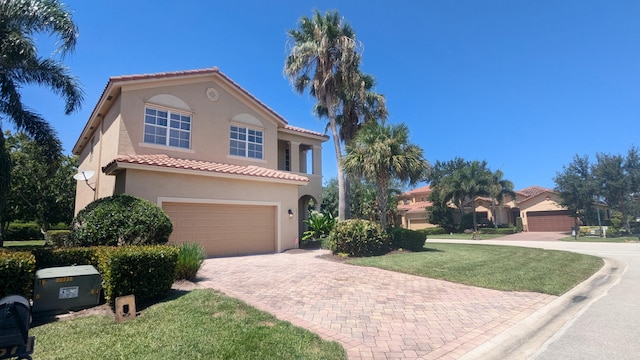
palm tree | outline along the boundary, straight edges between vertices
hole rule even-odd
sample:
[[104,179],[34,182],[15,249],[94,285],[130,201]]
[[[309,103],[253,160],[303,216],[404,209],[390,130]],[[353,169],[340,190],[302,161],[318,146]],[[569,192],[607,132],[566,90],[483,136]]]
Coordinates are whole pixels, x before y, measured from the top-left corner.
[[[9,189],[10,173],[10,163],[4,147],[4,136],[1,125],[3,120],[12,123],[18,131],[22,131],[32,137],[43,150],[43,155],[53,162],[59,158],[62,152],[62,145],[53,128],[38,114],[30,110],[23,104],[19,90],[23,86],[32,84],[47,86],[65,99],[65,113],[69,114],[79,108],[83,98],[83,93],[77,81],[57,59],[39,57],[33,36],[38,33],[46,33],[59,39],[60,45],[56,52],[62,56],[73,50],[76,44],[78,30],[65,6],[56,0],[0,0],[0,144],[4,152],[0,158],[0,219],[2,218]],[[0,247],[2,238],[0,234]]]
[[[370,75],[362,73],[359,69],[359,60],[349,62],[350,66],[340,71],[340,83],[338,87],[340,101],[336,115],[336,122],[339,127],[339,136],[341,141],[345,146],[349,145],[362,125],[367,122],[380,120],[384,122],[388,115],[386,107],[386,100],[383,95],[379,94],[372,90],[375,85],[375,78]],[[350,204],[351,180],[349,176],[345,174],[344,184],[345,190],[345,205],[347,218],[351,217],[351,208]],[[327,109],[318,104],[315,106],[315,113],[320,117],[327,117]]]
[[490,186],[492,179],[492,173],[487,167],[487,162],[483,160],[482,162],[475,160],[462,169],[459,173],[460,181],[459,179],[460,189],[471,202],[473,218],[474,231],[477,231],[476,203],[475,201],[477,196],[485,196],[489,194]]
[[339,220],[345,220],[347,211],[345,178],[342,167],[342,151],[336,116],[336,111],[340,102],[340,86],[342,82],[342,78],[355,61],[359,61],[356,51],[357,44],[354,31],[348,24],[343,22],[337,12],[328,12],[322,15],[317,9],[311,19],[305,16],[300,19],[299,28],[287,31],[293,43],[286,59],[284,71],[297,92],[302,93],[307,89],[318,101],[318,106],[326,109],[330,130],[332,135],[338,170],[339,204]]
[[[515,199],[516,195],[514,191],[514,184],[509,180],[503,178],[504,174],[501,170],[497,170],[491,174],[491,182],[489,185],[488,192],[491,199],[492,212],[495,218],[496,214],[500,214],[496,212],[496,203],[502,207],[504,200],[505,196],[509,196],[513,199]],[[499,222],[494,219],[494,227],[497,228]]]
[[14,124],[17,129],[25,132],[45,149],[47,155],[55,159],[61,152],[62,148],[55,131],[51,127],[41,116],[26,108],[22,102],[19,90],[22,86],[30,84],[47,86],[65,99],[65,113],[69,114],[78,109],[83,99],[83,93],[77,81],[60,62],[52,58],[43,58],[38,55],[33,36],[38,33],[47,33],[59,38],[60,44],[57,52],[63,56],[75,48],[78,30],[66,8],[56,0],[0,0],[0,120],[6,120]]
[[387,225],[387,197],[391,180],[394,179],[411,184],[424,180],[429,164],[423,156],[423,150],[419,147],[408,142],[409,128],[404,124],[386,126],[377,122],[369,122],[364,125],[347,148],[347,152],[343,163],[344,169],[347,173],[376,183],[377,197],[380,223],[383,227]]

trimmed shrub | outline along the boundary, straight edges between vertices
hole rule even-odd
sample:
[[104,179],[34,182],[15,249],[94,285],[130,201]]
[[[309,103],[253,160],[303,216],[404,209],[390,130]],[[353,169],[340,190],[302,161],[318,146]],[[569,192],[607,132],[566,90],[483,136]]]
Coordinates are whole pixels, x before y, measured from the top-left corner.
[[516,232],[518,232],[518,233],[523,231],[523,221],[521,217],[517,217],[516,220]]
[[106,245],[111,246],[164,244],[166,244],[173,229],[170,219],[160,207],[147,200],[124,194],[120,194],[96,200],[79,212],[73,221],[72,231],[70,239],[74,246]]
[[37,269],[52,267],[56,267],[78,265],[92,265],[97,268],[98,266],[98,261],[96,253],[98,248],[96,247],[78,247],[74,248],[61,248],[57,249],[45,248],[41,248],[32,250],[32,254],[35,256],[36,266]]
[[425,237],[431,235],[436,235],[445,234],[447,233],[446,229],[445,229],[441,227],[430,227],[432,228],[427,228],[416,230],[415,231],[419,232],[425,235]]
[[333,254],[345,254],[356,257],[383,255],[389,251],[391,244],[389,236],[378,223],[366,220],[352,219],[338,222],[331,234],[329,242]]
[[418,251],[424,248],[426,240],[426,236],[423,232],[402,228],[391,228],[388,232],[391,237],[391,246],[396,249],[402,249],[414,251]]
[[31,298],[35,272],[35,258],[30,252],[20,252],[0,251],[0,298],[10,295],[19,295]]
[[484,228],[480,230],[481,235],[482,234],[503,234],[505,235],[512,234],[516,233],[516,229],[515,227],[501,228],[495,228],[491,227],[489,228]]
[[44,235],[40,230],[39,226],[35,223],[29,222],[31,223],[13,223],[9,224],[7,231],[4,236],[4,241],[11,241],[34,240],[40,240],[44,239]]
[[187,280],[191,280],[195,279],[197,273],[201,267],[206,256],[206,252],[202,245],[194,243],[183,243],[178,246],[179,252],[176,266],[175,279],[180,280],[184,279]]
[[103,278],[103,291],[105,299],[113,306],[117,297],[127,295],[134,294],[137,301],[143,302],[159,298],[166,295],[170,290],[173,283],[179,251],[178,247],[163,245],[150,246],[99,247],[97,253],[99,261],[98,269]]
[[70,238],[71,230],[48,230],[45,235],[45,245],[52,246],[57,248],[64,247],[68,247],[72,245]]

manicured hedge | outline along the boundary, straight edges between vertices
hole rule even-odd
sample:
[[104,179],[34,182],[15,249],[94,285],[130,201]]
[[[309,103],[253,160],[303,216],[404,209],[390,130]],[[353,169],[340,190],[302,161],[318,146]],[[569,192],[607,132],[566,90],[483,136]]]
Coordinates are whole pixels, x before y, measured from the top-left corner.
[[392,228],[388,230],[391,237],[391,243],[393,248],[397,249],[401,249],[414,251],[418,251],[423,249],[426,240],[426,236],[423,232],[402,228]]
[[11,223],[8,228],[4,236],[4,241],[11,241],[34,240],[40,240],[44,239],[44,235],[40,230],[39,226],[35,223]]
[[46,248],[34,249],[32,252],[35,257],[37,269],[77,265],[92,265],[97,268],[98,266],[98,259],[96,254],[98,247],[76,247],[74,248],[57,248],[59,249]]
[[331,233],[329,242],[332,253],[358,257],[383,255],[389,251],[391,247],[390,237],[382,227],[378,223],[366,220],[354,219],[338,222]]
[[488,227],[490,228],[482,228],[479,233],[486,234],[503,234],[505,235],[512,234],[516,233],[516,227],[498,228]]
[[166,295],[170,290],[173,283],[179,249],[174,246],[157,245],[154,246],[100,247],[97,252],[99,263],[98,269],[103,278],[103,292],[105,298],[113,307],[116,297],[133,294],[136,296],[136,301],[142,302],[159,298]]
[[58,249],[44,248],[33,250],[32,253],[26,252],[20,252],[0,251],[0,294],[19,294],[30,298],[32,292],[35,270],[43,268],[79,265],[93,265],[101,273],[103,280],[103,293],[106,300],[113,306],[116,297],[124,295],[134,294],[137,301],[145,301],[160,298],[168,293],[173,283],[175,274],[179,251],[178,247],[163,245],[151,245],[153,246],[98,247],[62,248]]
[[447,233],[445,229],[441,227],[430,227],[432,228],[427,228],[416,230],[414,230],[424,234],[425,236],[432,235],[446,234]]
[[35,258],[30,252],[20,252],[0,251],[0,298],[9,295],[20,295],[29,298],[32,292],[35,270]]

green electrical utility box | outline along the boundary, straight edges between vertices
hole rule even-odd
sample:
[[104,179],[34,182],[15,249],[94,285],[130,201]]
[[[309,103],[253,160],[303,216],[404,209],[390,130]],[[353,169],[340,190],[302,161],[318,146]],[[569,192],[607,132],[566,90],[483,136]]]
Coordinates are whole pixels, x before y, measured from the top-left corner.
[[37,312],[41,311],[62,310],[74,309],[98,305],[100,298],[100,293],[102,282],[99,272],[92,265],[83,265],[79,266],[54,267],[37,270],[35,276],[35,280],[32,311]]

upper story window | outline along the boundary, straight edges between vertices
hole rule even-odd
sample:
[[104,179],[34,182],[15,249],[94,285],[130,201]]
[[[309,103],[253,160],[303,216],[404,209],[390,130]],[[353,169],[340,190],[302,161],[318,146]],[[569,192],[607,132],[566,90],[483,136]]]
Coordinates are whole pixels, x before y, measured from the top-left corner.
[[146,143],[177,147],[188,149],[190,148],[191,120],[191,115],[169,110],[147,106],[145,110],[144,141]]
[[230,155],[259,159],[263,159],[263,131],[262,131],[240,126],[232,125],[230,127]]

